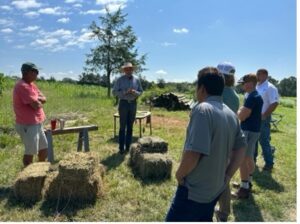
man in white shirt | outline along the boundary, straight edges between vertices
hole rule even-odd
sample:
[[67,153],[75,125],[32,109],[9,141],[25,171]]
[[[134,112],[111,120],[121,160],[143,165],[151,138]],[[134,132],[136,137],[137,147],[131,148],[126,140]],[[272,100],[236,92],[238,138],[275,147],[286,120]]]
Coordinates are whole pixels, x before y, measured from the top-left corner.
[[[274,163],[273,160],[273,156],[271,147],[270,142],[271,138],[270,137],[270,127],[271,115],[278,105],[279,101],[279,96],[277,88],[273,84],[268,81],[268,71],[265,69],[259,69],[256,74],[257,75],[258,83],[256,89],[263,99],[262,117],[260,137],[259,140],[262,150],[264,159],[265,161],[265,165],[263,169],[270,172],[273,168]],[[256,154],[255,159],[257,155],[257,149]]]

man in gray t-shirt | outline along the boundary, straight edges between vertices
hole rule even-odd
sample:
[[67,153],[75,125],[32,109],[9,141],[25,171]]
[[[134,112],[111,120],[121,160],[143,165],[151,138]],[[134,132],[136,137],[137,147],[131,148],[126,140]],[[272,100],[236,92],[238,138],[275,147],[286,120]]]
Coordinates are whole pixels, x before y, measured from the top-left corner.
[[185,143],[181,161],[178,169],[176,173],[176,178],[178,182],[178,187],[171,206],[165,221],[212,221],[214,208],[219,196],[239,166],[244,156],[245,138],[241,130],[237,116],[223,103],[221,97],[224,86],[224,78],[215,67],[207,67],[199,71],[196,92],[199,103],[193,108],[190,121],[187,130]]

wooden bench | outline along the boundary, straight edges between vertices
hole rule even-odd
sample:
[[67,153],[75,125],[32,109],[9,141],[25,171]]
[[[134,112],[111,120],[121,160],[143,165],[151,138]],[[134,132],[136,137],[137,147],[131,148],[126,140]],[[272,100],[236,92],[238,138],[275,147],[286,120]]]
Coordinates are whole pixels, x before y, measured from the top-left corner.
[[46,136],[48,141],[48,161],[52,163],[54,162],[54,155],[53,144],[53,140],[52,136],[55,135],[67,134],[72,133],[79,133],[78,139],[77,150],[78,151],[82,151],[82,145],[84,145],[84,151],[87,152],[89,151],[89,137],[88,132],[91,131],[98,130],[98,126],[94,125],[89,125],[87,126],[67,127],[68,128],[61,129],[49,130],[49,129],[45,131]]
[[[135,119],[139,121],[139,136],[142,137],[142,130],[141,121],[144,119],[146,119],[146,123],[149,123],[150,133],[150,135],[152,135],[152,131],[151,116],[151,112],[149,111],[137,111],[136,116],[136,118]],[[118,112],[113,115],[114,117],[114,137],[116,137],[116,119],[120,117]]]

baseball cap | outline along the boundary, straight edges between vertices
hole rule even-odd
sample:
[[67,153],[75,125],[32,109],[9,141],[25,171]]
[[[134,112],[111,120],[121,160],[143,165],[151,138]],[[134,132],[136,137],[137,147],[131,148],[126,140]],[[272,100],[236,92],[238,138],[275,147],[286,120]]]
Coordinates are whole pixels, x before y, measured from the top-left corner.
[[23,72],[30,71],[34,70],[39,71],[39,69],[34,63],[28,62],[26,62],[22,64],[21,71]]
[[229,62],[221,62],[223,63],[219,63],[217,67],[218,71],[223,74],[226,75],[234,75],[235,73],[235,67]]
[[249,82],[253,82],[255,85],[257,82],[257,78],[255,74],[248,74],[244,76],[239,80],[238,79],[238,83],[243,84]]

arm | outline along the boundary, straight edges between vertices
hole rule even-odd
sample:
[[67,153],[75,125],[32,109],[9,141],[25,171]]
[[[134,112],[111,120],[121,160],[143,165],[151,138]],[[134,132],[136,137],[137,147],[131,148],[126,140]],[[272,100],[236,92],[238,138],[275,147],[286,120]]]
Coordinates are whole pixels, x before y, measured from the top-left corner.
[[246,107],[242,106],[238,111],[237,114],[240,121],[243,121],[247,119],[250,115],[252,111],[252,110]]
[[225,181],[228,181],[228,183],[233,176],[244,160],[245,152],[245,148],[243,147],[236,150],[233,150],[232,153],[230,160],[230,162],[226,170],[225,177]]
[[192,151],[188,150],[190,151],[184,151],[182,157],[179,167],[176,173],[176,178],[178,182],[179,185],[183,184],[184,180],[184,179],[197,165],[202,156],[200,153]]
[[270,116],[275,109],[277,108],[278,104],[278,102],[274,102],[276,103],[272,103],[268,108],[262,115],[262,118],[263,120],[267,118],[266,117]]
[[40,108],[41,106],[42,108],[42,104],[39,100],[35,100],[37,101],[34,101],[28,104],[35,110],[36,110]]
[[38,100],[38,101],[42,103],[42,104],[46,103],[46,98],[41,91],[40,93],[39,91]]
[[137,89],[133,89],[133,88],[129,90],[129,94],[130,93],[138,97],[139,96],[141,95],[143,91],[141,83],[139,79],[136,79]]
[[114,85],[113,87],[113,91],[112,92],[114,96],[118,96],[119,98],[123,97],[124,94],[122,90],[121,91],[120,82],[119,80],[121,79],[117,79],[117,80]]

